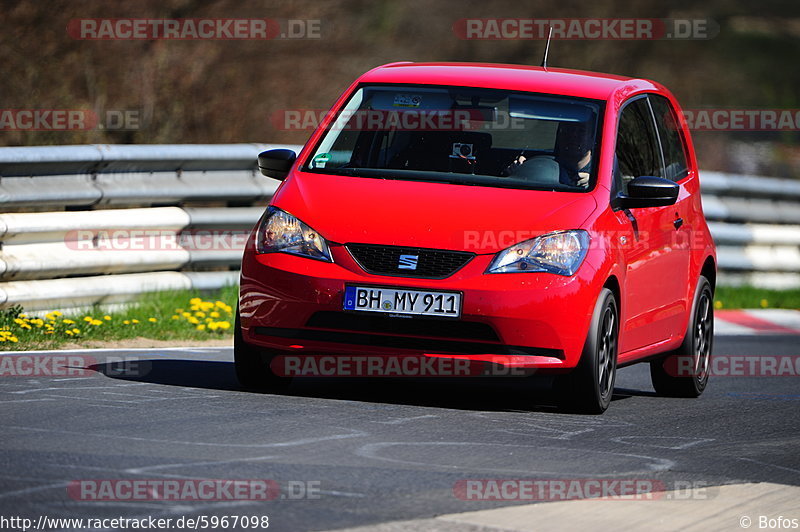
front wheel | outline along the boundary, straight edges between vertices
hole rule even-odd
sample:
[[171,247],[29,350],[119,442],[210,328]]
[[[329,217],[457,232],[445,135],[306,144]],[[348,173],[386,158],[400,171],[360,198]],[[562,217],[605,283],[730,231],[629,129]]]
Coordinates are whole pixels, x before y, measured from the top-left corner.
[[709,367],[713,345],[714,324],[713,307],[713,295],[710,282],[702,275],[699,280],[692,308],[692,313],[683,343],[680,347],[666,356],[650,363],[651,380],[657,393],[664,396],[693,398],[701,395],[707,386],[709,375]]
[[609,289],[604,288],[601,292],[595,307],[590,328],[578,367],[571,373],[558,378],[556,385],[561,405],[565,410],[589,414],[601,414],[609,407],[613,393],[617,366],[619,315],[616,299]]
[[284,393],[292,382],[292,377],[280,377],[271,371],[270,364],[275,355],[263,349],[245,342],[241,328],[239,313],[237,308],[234,332],[234,365],[237,378],[242,387],[248,390],[269,393]]

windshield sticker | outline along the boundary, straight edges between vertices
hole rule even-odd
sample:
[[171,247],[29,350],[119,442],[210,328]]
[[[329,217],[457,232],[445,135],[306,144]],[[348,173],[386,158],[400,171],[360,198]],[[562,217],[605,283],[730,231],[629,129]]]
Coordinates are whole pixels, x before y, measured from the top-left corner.
[[330,159],[330,153],[322,153],[315,156],[312,161],[313,168],[325,168],[326,164]]
[[400,94],[396,94],[394,98],[394,103],[392,104],[396,107],[407,107],[418,108],[422,102],[422,98],[420,95]]

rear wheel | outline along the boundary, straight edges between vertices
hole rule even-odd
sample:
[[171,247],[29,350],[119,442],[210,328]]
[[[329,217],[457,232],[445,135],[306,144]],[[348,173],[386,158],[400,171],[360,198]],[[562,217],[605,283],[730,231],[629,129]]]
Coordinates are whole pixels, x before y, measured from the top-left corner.
[[618,344],[619,314],[616,299],[611,291],[604,288],[600,294],[593,313],[592,321],[579,365],[574,371],[557,379],[556,386],[562,408],[569,411],[591,414],[602,414],[608,407],[611,401],[615,382]]
[[709,367],[713,345],[714,322],[713,311],[713,295],[710,282],[702,275],[699,280],[692,308],[692,313],[683,343],[680,347],[663,358],[650,362],[650,369],[653,386],[658,394],[673,397],[697,397],[702,394],[707,385],[709,376]]
[[262,348],[246,343],[242,333],[239,314],[237,309],[234,332],[234,364],[237,378],[242,387],[248,390],[270,393],[281,393],[287,390],[292,381],[292,377],[281,377],[275,374],[270,368],[270,363],[276,355]]

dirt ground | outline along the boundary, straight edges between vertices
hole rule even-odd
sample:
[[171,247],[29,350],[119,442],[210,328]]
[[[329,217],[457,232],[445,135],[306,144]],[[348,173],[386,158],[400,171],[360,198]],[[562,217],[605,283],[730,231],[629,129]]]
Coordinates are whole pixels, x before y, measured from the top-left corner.
[[90,341],[79,343],[66,343],[58,347],[61,349],[91,349],[114,348],[155,348],[178,347],[233,347],[233,338],[219,338],[204,340],[161,340],[139,337],[130,339],[107,341]]

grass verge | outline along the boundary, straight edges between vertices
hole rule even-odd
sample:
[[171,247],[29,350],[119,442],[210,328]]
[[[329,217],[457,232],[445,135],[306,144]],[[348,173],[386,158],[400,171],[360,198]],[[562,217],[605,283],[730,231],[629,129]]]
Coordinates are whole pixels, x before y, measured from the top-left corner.
[[800,309],[800,289],[780,290],[770,290],[746,286],[733,287],[729,286],[717,286],[715,296],[715,308],[720,309],[767,308]]
[[135,304],[115,312],[106,312],[94,307],[91,312],[73,313],[63,313],[54,312],[40,318],[28,315],[19,307],[0,311],[0,350],[19,350],[52,349],[68,344],[77,344],[123,340],[141,337],[162,340],[202,341],[214,338],[227,338],[232,337],[238,291],[238,286],[230,286],[204,297],[198,291],[176,291],[147,294]]

